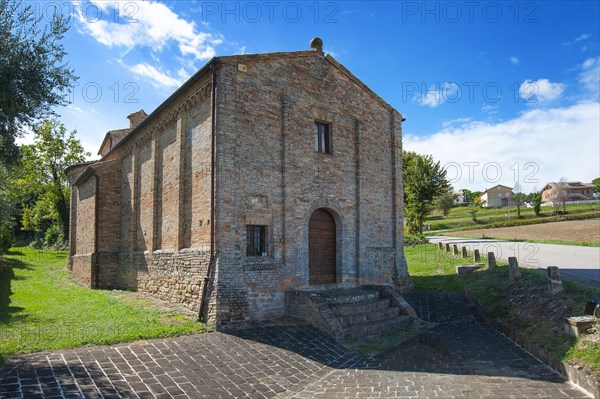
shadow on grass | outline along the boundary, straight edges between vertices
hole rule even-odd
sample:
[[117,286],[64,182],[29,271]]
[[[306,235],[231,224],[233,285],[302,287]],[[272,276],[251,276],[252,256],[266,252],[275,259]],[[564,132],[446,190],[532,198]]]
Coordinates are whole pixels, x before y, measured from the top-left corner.
[[29,269],[30,267],[20,260],[10,259],[4,259],[4,266],[0,271],[0,325],[6,324],[17,319],[23,319],[27,316],[18,316],[18,313],[22,312],[24,309],[20,307],[10,306],[11,302],[10,296],[13,294],[11,286],[13,280],[21,279],[21,277],[16,277],[13,269]]

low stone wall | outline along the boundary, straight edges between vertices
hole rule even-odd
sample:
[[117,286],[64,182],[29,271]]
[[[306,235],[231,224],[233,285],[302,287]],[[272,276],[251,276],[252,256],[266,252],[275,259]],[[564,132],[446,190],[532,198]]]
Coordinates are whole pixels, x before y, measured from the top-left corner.
[[343,340],[343,328],[335,316],[331,311],[326,301],[322,297],[315,293],[307,291],[289,291],[285,293],[285,312],[288,317],[305,322],[326,333],[335,339],[340,341]]
[[193,311],[199,311],[200,294],[210,259],[209,250],[184,249],[179,251],[165,251],[125,253],[102,253],[70,256],[69,269],[73,272],[74,278],[78,283],[90,288],[111,289],[123,289],[136,291],[149,295],[166,302],[181,305]]
[[141,292],[170,303],[179,304],[193,311],[198,311],[200,304],[200,294],[210,258],[209,251],[185,249],[177,252],[171,251],[156,251],[151,254],[145,253],[143,263],[137,274],[137,290]]
[[70,257],[69,264],[69,269],[73,274],[73,276],[76,282],[85,286],[93,288],[95,284],[93,273],[95,262],[95,254],[86,254],[84,255],[75,255]]

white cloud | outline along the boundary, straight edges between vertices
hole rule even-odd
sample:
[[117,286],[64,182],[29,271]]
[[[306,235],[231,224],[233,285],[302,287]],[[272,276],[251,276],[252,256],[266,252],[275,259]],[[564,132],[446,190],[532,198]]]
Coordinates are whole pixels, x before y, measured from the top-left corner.
[[[480,190],[499,184],[514,186],[516,172],[525,192],[529,192],[535,187],[540,188],[549,181],[555,181],[564,176],[571,180],[590,181],[599,175],[600,154],[597,150],[600,146],[600,102],[582,103],[568,107],[530,110],[513,119],[498,123],[488,123],[480,121],[471,121],[459,126],[451,126],[431,135],[423,137],[408,133],[404,137],[404,149],[418,153],[431,155],[447,168],[453,187]],[[474,172],[469,177],[469,171]]]
[[537,81],[527,80],[524,81],[519,88],[519,95],[529,104],[544,104],[552,101],[558,99],[566,88],[565,84],[559,83],[553,83],[546,79],[538,79]]
[[128,69],[135,74],[141,77],[150,79],[150,83],[155,87],[161,89],[166,89],[179,87],[182,83],[178,80],[164,73],[159,71],[153,66],[146,63],[140,63],[132,66],[128,66]]
[[511,56],[510,59],[511,63],[515,65],[519,64],[520,62],[519,58],[515,56]]
[[493,115],[498,113],[498,108],[497,104],[489,104],[485,103],[487,104],[483,104],[482,108],[480,109],[484,112],[488,113],[489,115]]
[[600,57],[595,58],[590,58],[585,61],[581,66],[581,70],[579,74],[579,81],[582,85],[588,92],[592,94],[593,98],[597,101],[600,93]]
[[462,117],[464,118],[459,118],[448,120],[446,120],[442,122],[442,126],[445,128],[453,126],[459,124],[465,124],[473,120],[471,119],[473,118],[466,117]]
[[[167,44],[174,42],[183,56],[191,56],[198,60],[207,60],[215,55],[215,47],[223,42],[220,36],[205,32],[198,31],[195,21],[189,22],[181,18],[165,5],[154,1],[94,1],[90,3],[97,11],[90,16],[89,7],[82,4],[78,10],[78,18],[84,32],[92,36],[100,43],[108,47],[124,47],[130,49],[137,46],[150,48],[154,51],[161,51]],[[98,19],[96,13],[112,17],[107,19]]]
[[459,88],[457,84],[451,82],[449,83],[447,82],[442,85],[437,84],[430,86],[426,92],[420,96],[414,98],[423,106],[427,106],[431,108],[434,108],[446,102],[454,102],[458,100],[460,96]]
[[574,40],[569,42],[563,43],[563,46],[569,46],[577,43],[583,40],[587,39],[591,37],[591,35],[586,33],[584,33],[582,34],[574,39]]

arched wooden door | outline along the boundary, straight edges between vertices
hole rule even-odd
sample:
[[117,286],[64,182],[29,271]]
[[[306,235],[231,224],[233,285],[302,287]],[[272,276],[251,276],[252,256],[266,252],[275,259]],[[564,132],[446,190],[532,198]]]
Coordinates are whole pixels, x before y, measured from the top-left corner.
[[317,209],[312,213],[309,223],[309,284],[324,284],[336,282],[336,226],[335,221],[331,213],[323,209]]

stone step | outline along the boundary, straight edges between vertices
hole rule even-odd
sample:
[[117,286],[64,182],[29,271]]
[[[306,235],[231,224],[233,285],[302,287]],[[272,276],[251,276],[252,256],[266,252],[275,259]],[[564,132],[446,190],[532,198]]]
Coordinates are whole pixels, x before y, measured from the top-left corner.
[[380,299],[379,291],[374,290],[356,289],[338,289],[340,290],[335,290],[323,292],[320,296],[330,305],[337,305],[356,304],[370,302]]
[[390,299],[377,299],[369,302],[363,302],[351,304],[330,304],[329,306],[331,310],[337,317],[351,315],[374,312],[378,312],[390,308]]
[[381,310],[345,315],[338,315],[336,316],[339,321],[344,327],[355,324],[364,323],[370,323],[379,322],[392,319],[396,317],[400,314],[400,308],[396,307],[389,307]]
[[404,315],[400,315],[392,319],[380,322],[370,323],[360,323],[347,326],[344,329],[344,337],[347,342],[351,342],[377,336],[383,336],[391,334],[401,329],[410,325],[411,321],[410,317]]

